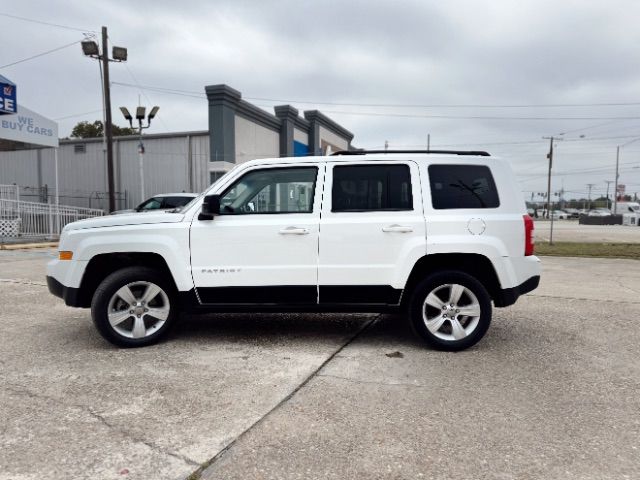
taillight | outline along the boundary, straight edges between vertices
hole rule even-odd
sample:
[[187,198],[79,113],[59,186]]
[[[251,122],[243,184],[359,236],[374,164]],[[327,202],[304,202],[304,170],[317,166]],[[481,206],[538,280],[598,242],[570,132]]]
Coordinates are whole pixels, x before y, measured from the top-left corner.
[[530,256],[534,254],[534,246],[535,242],[534,235],[534,223],[532,218],[528,215],[523,215],[525,232],[525,241],[524,256]]

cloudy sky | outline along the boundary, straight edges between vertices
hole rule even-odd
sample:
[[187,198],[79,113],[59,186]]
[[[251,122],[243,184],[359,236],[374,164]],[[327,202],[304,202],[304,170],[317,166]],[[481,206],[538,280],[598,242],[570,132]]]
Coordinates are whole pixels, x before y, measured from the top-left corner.
[[[614,180],[616,146],[620,145],[620,183],[627,184],[627,192],[640,192],[640,142],[629,143],[640,136],[640,2],[629,0],[591,1],[502,0],[396,1],[275,1],[201,0],[164,1],[26,0],[7,4],[0,15],[1,29],[0,73],[18,84],[19,102],[50,118],[59,119],[60,133],[64,137],[78,121],[102,118],[98,63],[82,56],[79,43],[15,65],[4,66],[75,42],[107,25],[112,44],[128,47],[129,62],[111,65],[113,107],[158,104],[161,108],[152,132],[198,130],[207,129],[207,107],[203,86],[224,83],[242,92],[244,98],[272,112],[272,106],[287,103],[301,110],[320,109],[355,134],[354,145],[380,149],[387,140],[391,148],[424,148],[430,133],[432,148],[484,149],[511,160],[525,192],[546,191],[548,135],[560,136],[555,151],[553,190],[564,187],[567,198],[586,196],[588,182],[593,184],[593,197],[606,193],[606,181]],[[113,119],[124,126],[116,108]],[[14,18],[21,17],[57,26]]]

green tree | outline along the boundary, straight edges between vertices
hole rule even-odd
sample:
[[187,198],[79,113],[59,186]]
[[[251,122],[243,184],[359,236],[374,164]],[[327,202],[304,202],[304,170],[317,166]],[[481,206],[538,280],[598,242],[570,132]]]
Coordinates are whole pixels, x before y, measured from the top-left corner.
[[[104,132],[103,125],[103,121],[97,120],[92,123],[85,121],[79,122],[73,129],[71,133],[71,138],[95,138],[102,137]],[[137,131],[136,129],[128,127],[120,127],[112,123],[112,136],[136,135]]]

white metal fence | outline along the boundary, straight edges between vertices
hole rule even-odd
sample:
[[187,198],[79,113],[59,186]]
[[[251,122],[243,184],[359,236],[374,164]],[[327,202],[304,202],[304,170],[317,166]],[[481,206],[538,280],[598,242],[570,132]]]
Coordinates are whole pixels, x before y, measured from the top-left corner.
[[105,215],[103,210],[33,202],[26,202],[4,198],[0,198],[0,238],[54,238],[58,236],[65,225],[78,220]]
[[10,184],[12,185],[0,185],[0,199],[6,199],[20,201],[20,185]]

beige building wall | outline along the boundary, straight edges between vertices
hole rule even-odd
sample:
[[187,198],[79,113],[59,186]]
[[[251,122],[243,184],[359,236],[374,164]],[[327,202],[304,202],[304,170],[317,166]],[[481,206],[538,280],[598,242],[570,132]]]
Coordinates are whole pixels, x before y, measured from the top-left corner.
[[339,136],[332,132],[321,126],[320,126],[319,130],[320,144],[322,154],[325,154],[329,145],[332,152],[340,150],[347,150],[349,145],[348,141]]
[[253,159],[279,157],[279,133],[259,125],[236,114],[235,119],[235,163],[239,164]]

